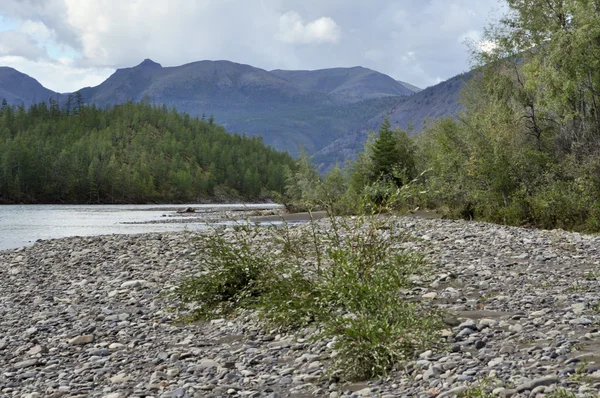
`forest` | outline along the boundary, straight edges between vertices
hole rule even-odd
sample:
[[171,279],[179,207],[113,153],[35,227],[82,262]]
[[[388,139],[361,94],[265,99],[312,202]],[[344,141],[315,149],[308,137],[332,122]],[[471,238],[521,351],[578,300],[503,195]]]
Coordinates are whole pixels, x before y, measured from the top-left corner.
[[430,121],[421,135],[414,137],[385,123],[377,134],[373,134],[360,155],[343,169],[335,168],[323,178],[317,175],[306,156],[298,160],[298,168],[287,177],[288,202],[315,208],[333,202],[337,212],[358,212],[357,203],[377,204],[401,210],[428,209],[443,217],[482,220],[507,224],[599,232],[600,228],[600,4],[591,0],[508,0],[506,15],[488,28],[481,46],[473,42],[473,60],[476,65],[471,79],[462,92],[462,108],[457,117]]
[[82,104],[81,98],[74,94],[62,109],[55,100],[34,105],[29,108],[9,106],[4,100],[0,111],[0,203],[173,203],[241,200],[245,201],[266,199],[283,190],[285,169],[294,166],[290,156],[265,146],[261,138],[228,134],[223,127],[215,125],[212,117],[200,119],[146,103],[128,103],[104,109]]

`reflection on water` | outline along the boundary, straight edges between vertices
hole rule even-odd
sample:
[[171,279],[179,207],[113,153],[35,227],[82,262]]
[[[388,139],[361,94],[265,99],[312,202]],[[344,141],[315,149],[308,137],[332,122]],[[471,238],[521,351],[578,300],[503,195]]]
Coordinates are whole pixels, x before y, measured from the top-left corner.
[[0,206],[0,250],[20,247],[33,244],[38,239],[50,239],[74,236],[89,236],[109,234],[127,234],[174,231],[181,231],[187,228],[191,230],[206,227],[204,223],[155,223],[164,219],[164,215],[173,215],[177,209],[192,207],[201,211],[217,210],[264,209],[279,207],[278,205],[260,204],[247,204],[243,205],[8,205]]

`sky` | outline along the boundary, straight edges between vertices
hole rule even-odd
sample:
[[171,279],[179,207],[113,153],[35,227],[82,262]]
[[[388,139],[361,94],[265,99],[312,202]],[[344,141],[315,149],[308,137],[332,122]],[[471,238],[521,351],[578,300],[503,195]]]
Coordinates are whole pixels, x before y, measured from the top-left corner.
[[228,60],[265,69],[319,69],[337,67],[365,66],[422,88],[433,85],[468,70],[470,66],[470,56],[466,42],[481,43],[484,28],[500,17],[503,9],[501,0],[0,0],[0,66],[10,66],[35,78],[47,88],[60,92],[71,92],[83,87],[99,85],[118,68],[133,67],[148,58],[165,66],[176,66],[200,60]]

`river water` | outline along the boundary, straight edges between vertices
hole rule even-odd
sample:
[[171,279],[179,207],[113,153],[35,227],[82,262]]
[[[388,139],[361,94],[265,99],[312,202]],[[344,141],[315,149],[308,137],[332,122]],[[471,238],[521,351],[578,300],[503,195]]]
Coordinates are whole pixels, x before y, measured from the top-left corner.
[[4,205],[0,206],[0,250],[15,248],[31,245],[40,239],[44,240],[75,236],[90,236],[110,234],[130,234],[156,232],[179,231],[206,228],[206,223],[155,223],[176,215],[176,209],[192,207],[199,212],[213,210],[265,209],[278,207],[278,205],[261,204],[227,205],[197,205],[189,204],[187,205]]

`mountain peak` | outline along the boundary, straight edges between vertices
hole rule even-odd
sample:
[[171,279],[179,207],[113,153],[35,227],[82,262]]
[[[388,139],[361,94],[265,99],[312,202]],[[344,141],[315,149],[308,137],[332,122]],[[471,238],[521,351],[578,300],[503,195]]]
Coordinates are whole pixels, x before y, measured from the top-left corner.
[[148,58],[138,65],[138,67],[149,68],[162,68],[162,65],[153,61],[153,60],[152,60]]

